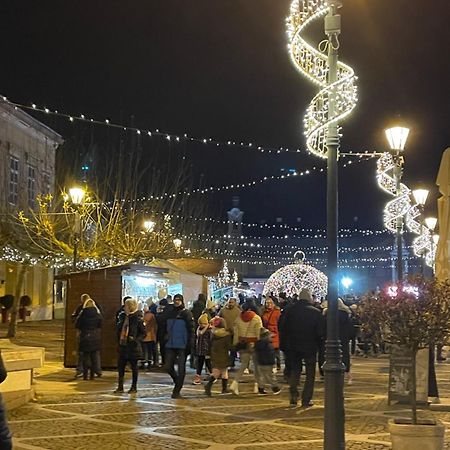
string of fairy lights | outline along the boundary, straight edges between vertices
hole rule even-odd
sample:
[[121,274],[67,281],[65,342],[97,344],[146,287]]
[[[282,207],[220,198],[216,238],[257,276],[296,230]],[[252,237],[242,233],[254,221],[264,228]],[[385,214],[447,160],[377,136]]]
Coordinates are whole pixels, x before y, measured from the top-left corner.
[[[261,241],[269,239],[284,241],[288,239],[322,239],[326,237],[325,230],[293,226],[282,223],[271,224],[265,223],[243,223],[242,227],[264,230],[280,230],[303,234],[301,235],[242,236],[243,242],[238,242],[239,252],[207,248],[203,250],[212,252],[218,255],[225,255],[230,262],[276,264],[292,261],[292,252],[298,249],[297,245],[279,244],[268,245],[259,242],[255,243],[249,241]],[[158,129],[148,129],[125,126],[107,119],[99,120],[81,114],[77,115],[63,113],[44,107],[40,107],[33,103],[31,106],[9,101],[3,96],[3,101],[8,103],[15,108],[21,108],[57,116],[72,122],[76,121],[120,129],[149,137],[159,137],[171,142],[191,141],[223,148],[245,148],[268,154],[278,154],[287,152],[298,153],[303,150],[282,147],[276,148],[231,140],[221,141],[211,138],[199,138],[185,133],[181,135],[163,132]],[[262,183],[285,180],[325,172],[325,168],[314,166],[308,169],[267,176],[243,183],[232,183],[221,186],[212,186],[179,191],[175,193],[165,192],[158,195],[142,196],[136,201],[161,200],[180,196],[201,195],[236,189],[250,188]],[[231,236],[223,235],[207,235],[203,233],[198,235],[192,234],[179,236],[187,241],[219,245],[227,245]],[[341,166],[345,168],[378,156],[378,153],[366,151],[362,153],[341,153]],[[350,267],[350,263],[357,264],[359,268],[371,268],[365,262],[371,262],[374,267],[379,267],[379,263],[390,262],[389,258],[375,258],[353,258],[341,259],[341,267]],[[49,257],[36,258],[10,249],[2,252],[4,259],[14,261],[26,260],[36,263],[47,261]],[[387,230],[340,229],[340,237],[350,237],[355,235],[368,236],[376,236],[384,234]],[[389,246],[367,246],[365,247],[342,247],[340,253],[391,251]],[[313,259],[315,255],[321,255],[326,253],[326,247],[310,246],[304,248],[310,258],[317,264],[325,264],[325,260],[319,258]],[[226,225],[228,221],[205,217],[198,218],[190,216],[191,220]],[[61,255],[51,259],[55,267],[71,264],[69,259]],[[87,268],[93,268],[107,263],[87,259],[80,261],[80,265]],[[177,218],[187,218],[182,216],[171,216]]]
[[[44,114],[58,117],[72,123],[78,122],[88,124],[113,128],[134,133],[139,136],[150,138],[154,137],[158,137],[174,143],[185,142],[194,142],[222,149],[245,149],[255,151],[264,154],[272,154],[279,155],[285,153],[296,153],[307,152],[308,150],[283,146],[277,147],[256,144],[253,142],[245,142],[241,140],[232,139],[219,139],[211,137],[199,137],[189,133],[184,133],[168,132],[162,131],[158,128],[137,127],[115,122],[108,118],[100,119],[92,117],[91,114],[62,112],[45,106],[38,105],[36,102],[26,103],[9,100],[6,96],[0,96],[0,100],[10,105],[16,109],[19,108]],[[350,157],[365,158],[373,158],[378,155],[375,151],[364,150],[359,152],[351,152],[341,153],[342,158]]]

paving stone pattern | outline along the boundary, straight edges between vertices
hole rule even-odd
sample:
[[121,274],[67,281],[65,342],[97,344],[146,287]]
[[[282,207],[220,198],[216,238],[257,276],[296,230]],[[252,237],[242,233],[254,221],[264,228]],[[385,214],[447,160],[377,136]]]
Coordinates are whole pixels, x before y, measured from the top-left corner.
[[[29,326],[15,341],[38,345],[39,339],[48,347],[50,358],[37,374],[36,381],[37,401],[9,413],[10,426],[14,436],[14,448],[25,450],[82,450],[86,449],[131,450],[192,450],[196,449],[221,450],[318,450],[323,448],[323,407],[324,385],[317,379],[314,398],[315,406],[309,409],[289,409],[288,387],[282,384],[283,392],[278,396],[258,396],[252,393],[253,383],[251,374],[242,385],[242,396],[219,395],[220,383],[213,386],[213,398],[205,397],[202,386],[192,386],[193,372],[188,373],[182,399],[170,399],[172,385],[168,376],[161,371],[140,374],[138,395],[113,394],[117,373],[105,371],[102,378],[91,381],[74,380],[72,369],[63,369],[61,362],[61,323],[46,324],[45,333],[39,333],[38,325]],[[346,426],[346,450],[383,450],[391,448],[387,425],[388,419],[398,416],[408,416],[410,412],[401,405],[388,406],[386,397],[388,360],[384,357],[376,358],[353,358],[354,384],[345,388]],[[437,365],[438,380],[442,399],[450,397],[450,363]],[[419,413],[421,417],[435,416],[450,427],[450,412],[432,413],[425,409]],[[445,448],[450,450],[450,435]],[[46,339],[52,332],[54,337]]]

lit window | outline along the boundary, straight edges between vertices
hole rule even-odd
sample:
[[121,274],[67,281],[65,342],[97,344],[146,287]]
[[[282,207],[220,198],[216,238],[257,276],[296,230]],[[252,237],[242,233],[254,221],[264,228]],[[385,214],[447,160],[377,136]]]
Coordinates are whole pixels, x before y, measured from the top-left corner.
[[29,165],[28,168],[28,179],[27,183],[28,199],[28,204],[30,208],[34,208],[35,207],[36,195],[36,175],[35,177],[36,170],[34,166]]
[[17,205],[18,199],[18,193],[19,171],[19,162],[18,158],[10,156],[10,166],[9,189],[9,194],[8,199],[9,203],[13,205]]

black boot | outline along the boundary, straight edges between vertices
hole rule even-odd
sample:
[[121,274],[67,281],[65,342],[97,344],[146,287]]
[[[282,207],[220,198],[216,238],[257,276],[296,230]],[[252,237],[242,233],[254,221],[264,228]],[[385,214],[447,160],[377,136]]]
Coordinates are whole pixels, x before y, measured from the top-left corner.
[[205,393],[207,396],[211,396],[211,389],[213,384],[215,380],[216,379],[212,376],[211,375],[207,383],[204,388],[205,389]]
[[118,383],[118,387],[117,388],[114,392],[115,393],[123,393],[124,391],[123,383],[123,379],[119,379]]
[[228,389],[228,379],[222,379],[222,394],[227,394],[232,392]]

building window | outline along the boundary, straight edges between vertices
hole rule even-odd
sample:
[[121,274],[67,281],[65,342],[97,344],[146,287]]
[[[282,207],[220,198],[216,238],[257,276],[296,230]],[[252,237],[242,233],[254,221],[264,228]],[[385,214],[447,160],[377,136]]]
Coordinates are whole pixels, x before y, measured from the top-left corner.
[[15,157],[11,156],[10,159],[10,166],[9,189],[9,194],[8,199],[9,203],[13,205],[17,205],[18,199],[18,193],[19,171],[19,159]]
[[29,165],[28,168],[28,179],[27,183],[28,199],[28,204],[30,208],[34,208],[36,203],[36,170],[34,166]]
[[42,182],[43,183],[42,190],[42,194],[47,195],[51,193],[50,175],[48,173],[44,173],[43,175]]

